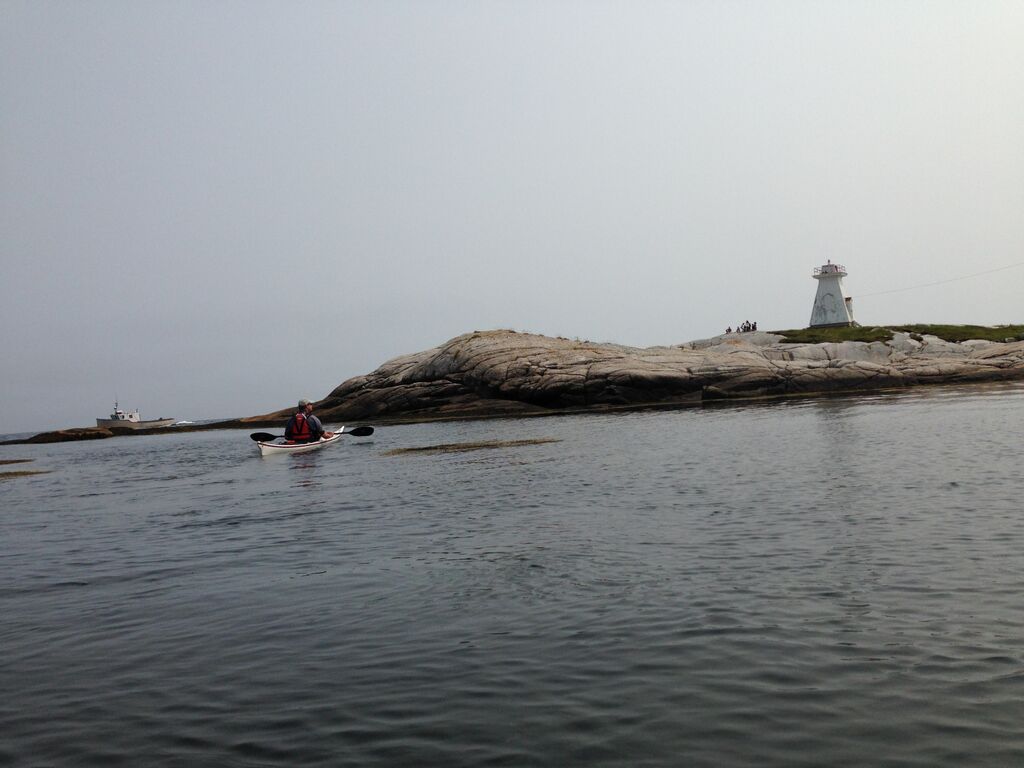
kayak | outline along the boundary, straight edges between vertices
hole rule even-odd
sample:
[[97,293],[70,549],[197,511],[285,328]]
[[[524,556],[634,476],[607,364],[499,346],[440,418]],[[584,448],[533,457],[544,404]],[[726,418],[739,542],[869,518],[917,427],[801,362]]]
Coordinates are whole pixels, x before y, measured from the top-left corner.
[[340,429],[330,437],[323,437],[318,441],[306,443],[296,443],[279,439],[279,441],[257,442],[261,456],[306,452],[320,449],[342,438],[342,430]]
[[374,433],[374,428],[369,426],[340,426],[333,430],[333,435],[328,438],[321,437],[317,442],[297,442],[289,441],[280,436],[265,432],[250,433],[250,438],[256,443],[262,457],[263,456],[286,453],[298,453],[316,450],[336,441],[344,434],[354,438],[368,437]]

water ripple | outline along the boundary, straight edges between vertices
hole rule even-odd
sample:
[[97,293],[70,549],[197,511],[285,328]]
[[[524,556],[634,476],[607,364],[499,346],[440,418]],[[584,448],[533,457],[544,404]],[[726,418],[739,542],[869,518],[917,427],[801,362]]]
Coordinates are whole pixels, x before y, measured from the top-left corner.
[[[115,441],[30,447],[37,462],[54,470],[29,485],[6,484],[0,523],[0,680],[0,765],[438,766],[940,766],[1024,764],[1020,687],[1024,679],[1024,531],[1016,442],[1024,430],[1024,388],[1004,386],[646,413],[381,428],[375,442],[274,461],[258,460],[243,432],[132,438],[130,462]],[[496,449],[486,455],[382,456],[385,450],[445,443],[551,439],[562,442]]]

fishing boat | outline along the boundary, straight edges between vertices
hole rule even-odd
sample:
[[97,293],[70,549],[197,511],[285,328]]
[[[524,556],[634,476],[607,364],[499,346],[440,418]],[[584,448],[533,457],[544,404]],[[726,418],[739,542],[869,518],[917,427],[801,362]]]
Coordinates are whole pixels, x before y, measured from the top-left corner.
[[141,420],[139,410],[128,411],[121,409],[116,400],[113,413],[106,419],[96,418],[97,427],[111,428],[144,429],[168,426],[175,423],[177,419],[163,417],[151,420]]
[[373,428],[368,426],[354,427],[343,426],[336,429],[330,437],[322,437],[318,440],[313,442],[301,442],[289,441],[282,437],[278,437],[268,433],[254,433],[249,436],[256,443],[261,456],[266,456],[305,452],[317,450],[335,442],[344,434],[356,437],[366,437],[373,434]]

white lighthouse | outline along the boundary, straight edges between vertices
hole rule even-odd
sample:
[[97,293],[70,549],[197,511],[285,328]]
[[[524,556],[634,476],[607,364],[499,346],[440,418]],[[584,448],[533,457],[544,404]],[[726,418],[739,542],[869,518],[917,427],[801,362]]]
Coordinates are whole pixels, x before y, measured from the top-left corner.
[[814,269],[813,276],[818,282],[817,292],[815,298],[809,327],[850,326],[856,325],[853,313],[852,298],[846,295],[841,279],[847,275],[846,267],[828,261],[826,265]]

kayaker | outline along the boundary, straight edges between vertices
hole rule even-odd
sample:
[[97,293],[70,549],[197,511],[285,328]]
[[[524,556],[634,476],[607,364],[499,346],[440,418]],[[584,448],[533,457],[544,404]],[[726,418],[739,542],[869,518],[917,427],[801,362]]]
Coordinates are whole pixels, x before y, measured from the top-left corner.
[[322,437],[332,437],[333,433],[325,431],[318,417],[312,414],[314,404],[305,398],[298,400],[298,409],[290,418],[285,429],[285,440],[302,443],[318,441]]

